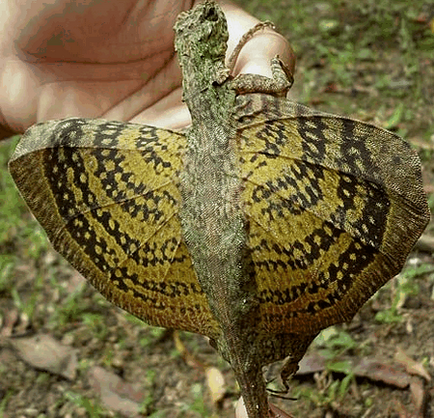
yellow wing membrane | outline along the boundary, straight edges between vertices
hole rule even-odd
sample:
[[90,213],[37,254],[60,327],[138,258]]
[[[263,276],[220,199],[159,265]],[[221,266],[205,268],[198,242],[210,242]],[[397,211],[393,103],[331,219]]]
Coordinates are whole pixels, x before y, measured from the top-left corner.
[[178,182],[186,140],[183,134],[148,126],[100,120],[72,118],[35,125],[25,133],[10,163],[10,170],[24,198],[47,234],[54,247],[110,301],[151,324],[171,328],[181,329],[212,336],[217,333],[217,325],[210,312],[208,304],[194,273],[191,258],[182,239],[180,222],[178,216],[180,197]]
[[388,280],[400,271],[409,252],[429,220],[429,212],[422,187],[419,159],[411,147],[398,136],[369,124],[315,111],[284,99],[262,94],[238,95],[236,114],[238,121],[238,155],[243,185],[242,197],[249,226],[248,247],[251,255],[261,312],[261,332],[275,334],[285,332],[297,332],[312,334],[333,323],[349,320],[366,300]]

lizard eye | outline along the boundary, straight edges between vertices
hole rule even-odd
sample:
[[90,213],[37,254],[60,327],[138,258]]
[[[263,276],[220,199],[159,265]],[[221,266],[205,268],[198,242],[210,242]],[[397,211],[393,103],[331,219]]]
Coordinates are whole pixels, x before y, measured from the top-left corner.
[[214,21],[214,22],[218,20],[218,13],[217,15],[216,10],[214,7],[210,7],[206,12],[205,16],[204,16],[206,20],[210,21]]

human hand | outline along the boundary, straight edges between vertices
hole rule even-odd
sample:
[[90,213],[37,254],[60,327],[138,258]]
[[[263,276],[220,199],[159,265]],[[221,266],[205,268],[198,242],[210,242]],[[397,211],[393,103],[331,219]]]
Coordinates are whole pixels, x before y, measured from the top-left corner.
[[[178,14],[189,7],[189,2],[175,2],[168,0],[139,2],[132,0],[106,0],[102,2],[95,0],[77,3],[66,0],[57,0],[48,3],[44,0],[14,1],[8,0],[0,3],[0,25],[3,29],[0,41],[0,75],[3,89],[0,101],[0,138],[23,132],[30,126],[37,122],[74,116],[111,119],[137,122],[170,128],[183,128],[191,122],[186,106],[182,102],[181,74],[173,47],[174,33],[172,28]],[[243,48],[237,62],[234,75],[243,72],[257,73],[270,76],[269,60],[277,54],[290,69],[294,69],[295,59],[289,44],[283,37],[270,30],[255,35]],[[230,35],[228,56],[244,33],[259,21],[229,2],[221,2],[227,17]]]

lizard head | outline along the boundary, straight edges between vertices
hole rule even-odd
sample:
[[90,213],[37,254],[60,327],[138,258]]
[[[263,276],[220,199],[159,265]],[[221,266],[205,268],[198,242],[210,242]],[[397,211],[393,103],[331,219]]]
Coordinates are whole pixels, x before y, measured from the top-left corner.
[[218,4],[211,0],[207,0],[193,9],[180,14],[174,27],[175,33],[175,49],[177,52],[182,67],[186,61],[198,64],[205,60],[209,60],[213,62],[220,61],[224,62],[227,47],[228,31],[226,19],[222,10]]

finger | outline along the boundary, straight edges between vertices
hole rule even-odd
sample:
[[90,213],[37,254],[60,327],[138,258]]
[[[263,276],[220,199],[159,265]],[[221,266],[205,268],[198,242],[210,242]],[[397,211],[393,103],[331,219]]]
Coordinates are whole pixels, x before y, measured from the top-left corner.
[[[281,35],[271,29],[267,28],[262,31],[257,32],[246,44],[241,50],[240,54],[236,63],[234,75],[241,73],[251,73],[271,77],[270,60],[279,54],[281,60],[293,74],[294,73],[295,63],[295,55],[288,41]],[[231,2],[225,0],[221,0],[221,5],[225,13],[227,20],[229,32],[228,51],[227,57],[229,57],[243,35],[247,32],[259,22],[259,20]]]
[[248,418],[247,412],[245,408],[243,399],[241,396],[236,405],[235,413],[235,417],[238,418]]
[[264,31],[256,34],[249,40],[241,51],[235,67],[235,74],[246,73],[260,74],[268,77],[272,77],[270,63],[271,59],[278,55],[283,62],[292,74],[294,74],[296,58],[294,52],[289,43],[283,36],[269,29],[264,29]]

